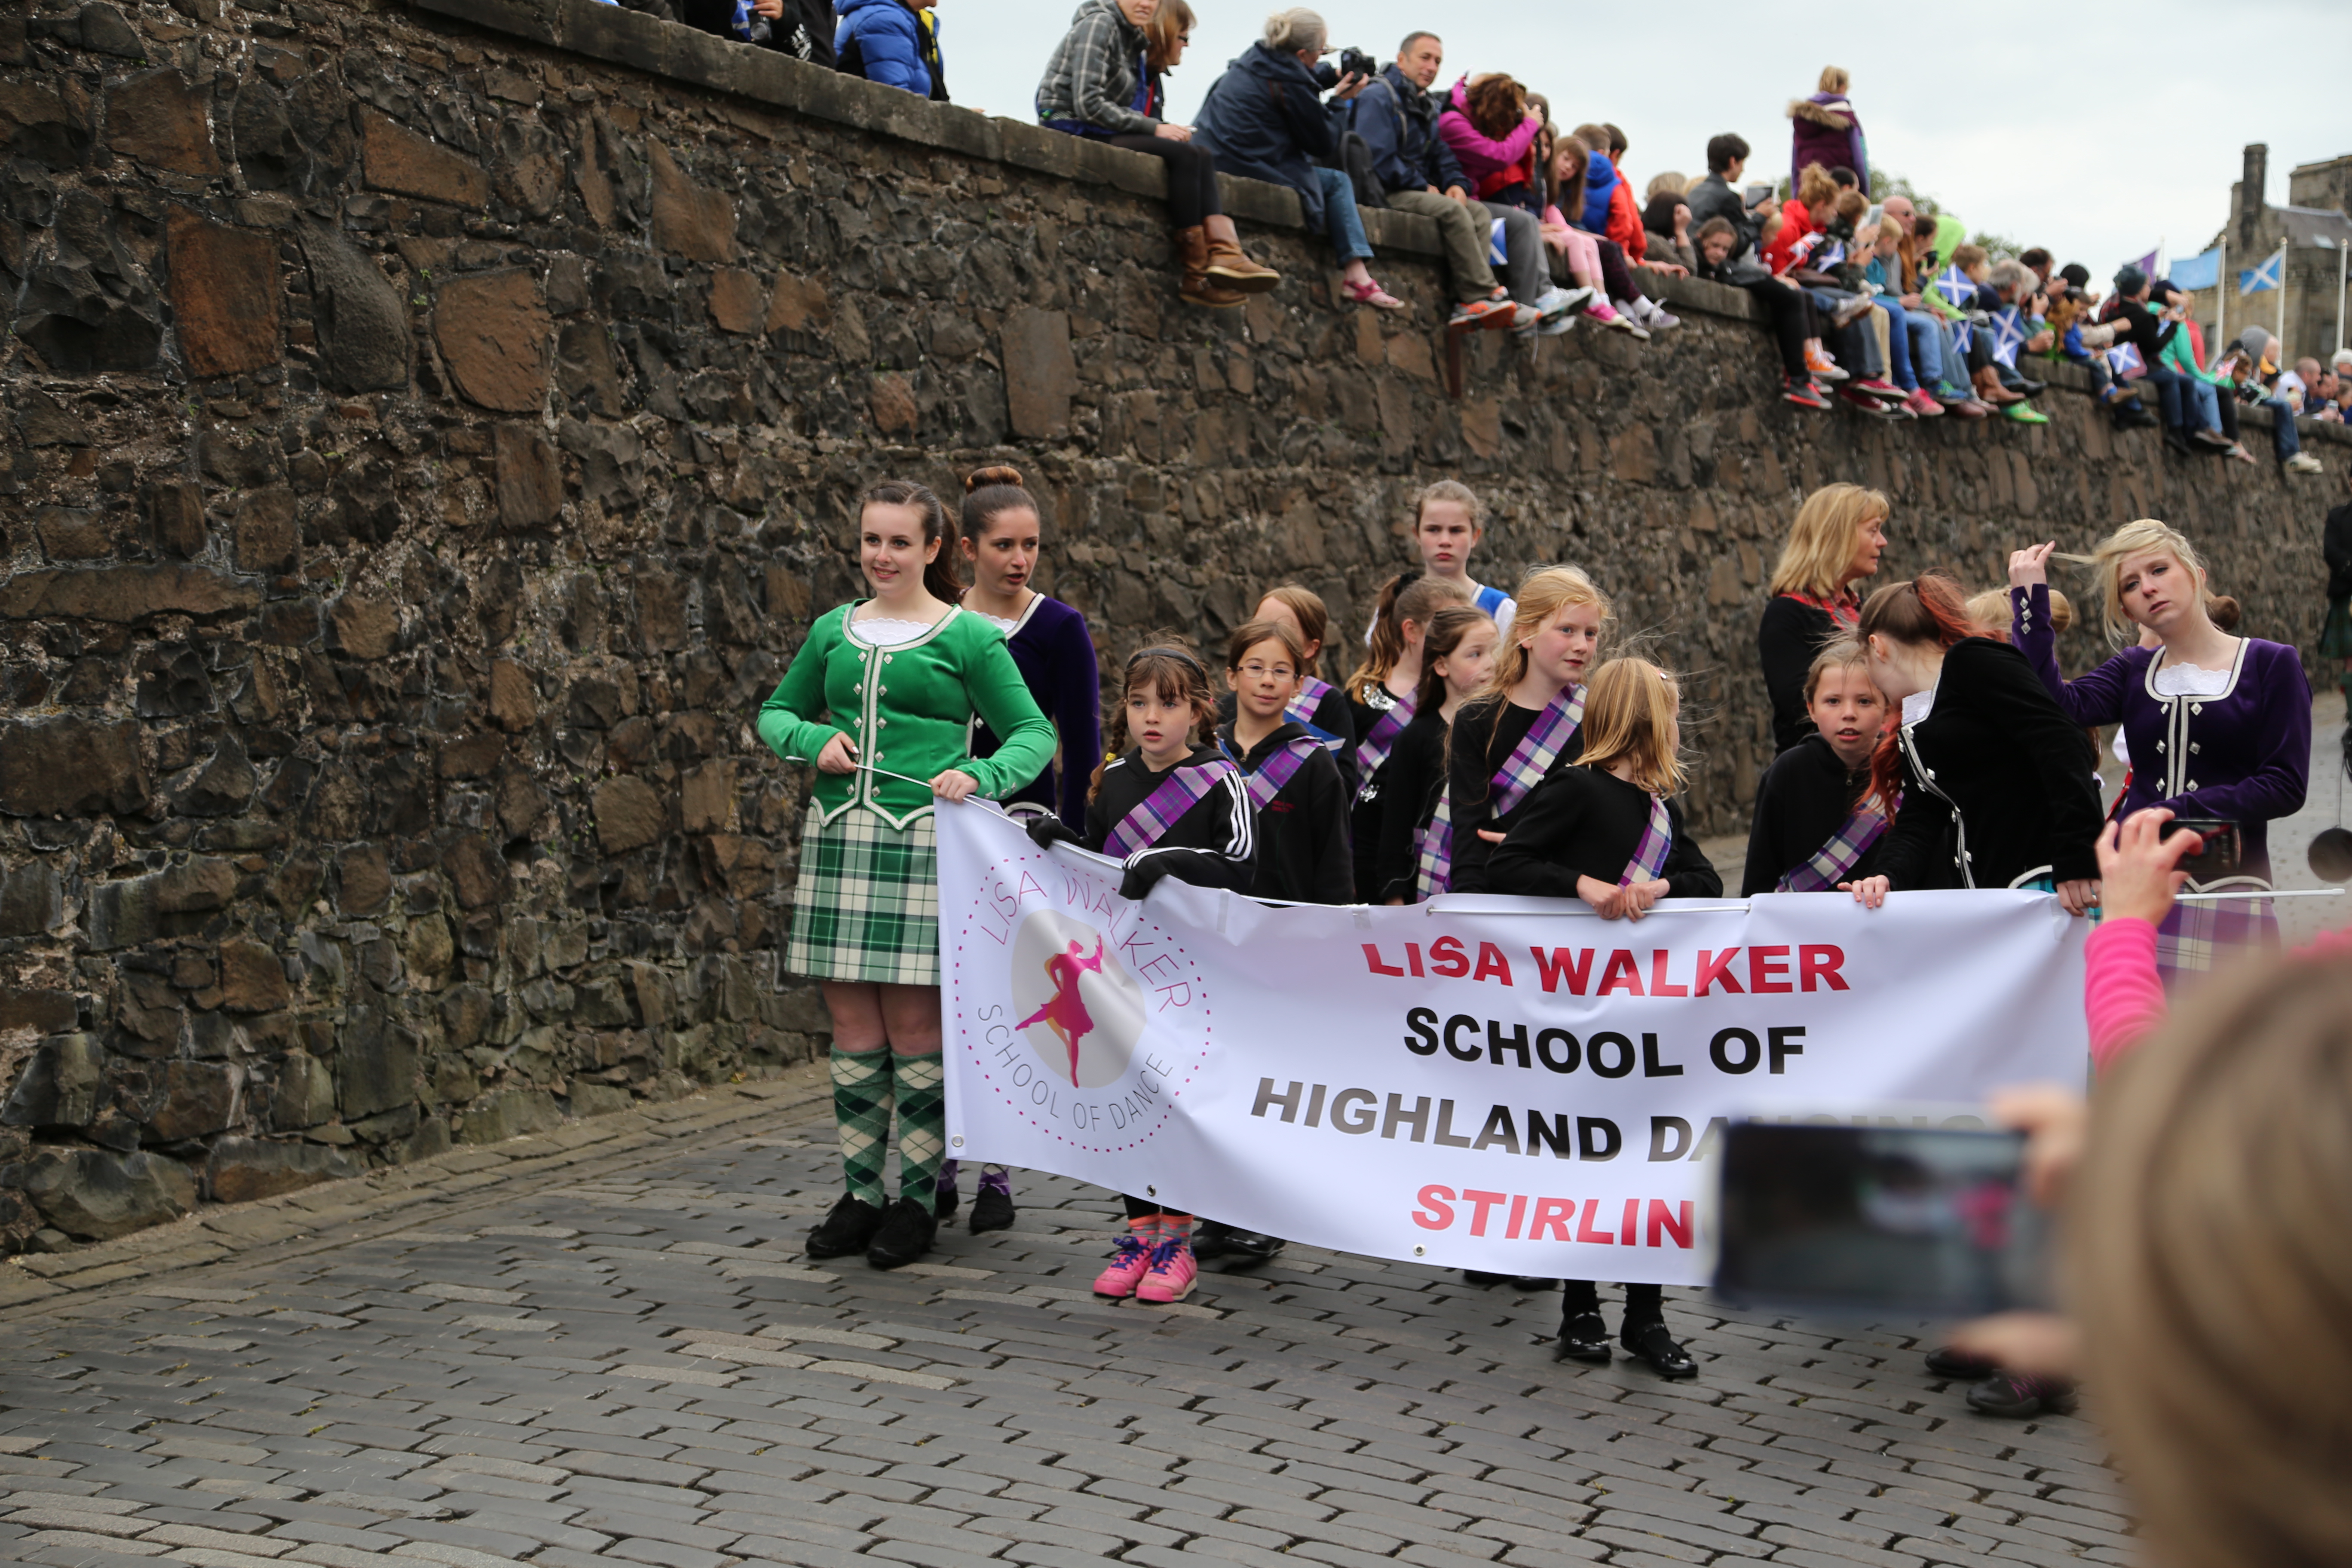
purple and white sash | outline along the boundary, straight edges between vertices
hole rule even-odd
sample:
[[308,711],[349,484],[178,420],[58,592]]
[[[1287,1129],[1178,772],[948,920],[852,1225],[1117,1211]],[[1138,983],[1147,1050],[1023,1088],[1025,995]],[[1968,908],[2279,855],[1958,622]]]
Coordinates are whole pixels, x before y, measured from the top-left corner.
[[1375,787],[1376,774],[1388,759],[1399,736],[1413,717],[1417,705],[1417,689],[1394,700],[1393,706],[1375,721],[1369,732],[1360,739],[1357,750],[1357,764],[1361,780],[1357,797],[1360,802]]
[[1331,684],[1312,676],[1304,676],[1298,692],[1286,705],[1284,717],[1306,724],[1312,724],[1314,715],[1326,697],[1334,689]]
[[1176,767],[1151,793],[1116,825],[1105,841],[1103,854],[1120,861],[1138,850],[1150,847],[1194,805],[1208,795],[1226,776],[1236,771],[1231,763],[1222,758],[1204,763]]
[[1777,892],[1813,892],[1833,890],[1851,872],[1888,827],[1886,817],[1864,807],[1851,814],[1817,852],[1784,875],[1774,887]]
[[1658,880],[1670,852],[1673,839],[1671,817],[1664,796],[1653,795],[1649,818],[1633,855],[1619,879],[1619,887],[1630,886],[1637,880]]
[[1298,737],[1286,743],[1284,747],[1270,756],[1256,772],[1244,773],[1244,785],[1255,809],[1262,812],[1319,748],[1319,743],[1307,737]]
[[[1540,714],[1490,781],[1491,821],[1507,813],[1546,775],[1578,731],[1584,709],[1584,689],[1579,685],[1559,695]],[[1417,902],[1450,890],[1452,837],[1450,789],[1443,791],[1430,823],[1418,837],[1416,881]]]

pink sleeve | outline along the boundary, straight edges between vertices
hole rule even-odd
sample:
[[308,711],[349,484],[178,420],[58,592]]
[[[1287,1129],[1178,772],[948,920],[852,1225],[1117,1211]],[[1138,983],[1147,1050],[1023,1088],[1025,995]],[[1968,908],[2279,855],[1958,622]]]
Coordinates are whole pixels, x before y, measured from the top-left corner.
[[2084,998],[2093,1058],[2099,1070],[2107,1069],[2164,1019],[2168,1004],[2156,963],[2157,927],[2141,919],[2115,918],[2101,921],[2086,942]]
[[1499,141],[1487,138],[1463,113],[1451,109],[1439,116],[1438,130],[1449,145],[1458,151],[1466,147],[1498,164],[1515,163],[1525,156],[1540,127],[1537,121],[1524,119],[1509,136]]

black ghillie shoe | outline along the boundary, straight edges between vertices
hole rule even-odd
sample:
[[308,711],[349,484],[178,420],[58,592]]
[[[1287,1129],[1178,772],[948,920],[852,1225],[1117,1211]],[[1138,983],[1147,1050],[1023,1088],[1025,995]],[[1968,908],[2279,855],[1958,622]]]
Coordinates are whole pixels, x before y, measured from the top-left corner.
[[879,1269],[893,1269],[916,1260],[932,1248],[938,1224],[929,1207],[917,1198],[903,1196],[884,1213],[878,1232],[873,1237],[865,1256],[871,1266]]
[[807,1246],[807,1256],[817,1260],[864,1252],[883,1222],[883,1211],[854,1195],[845,1194],[820,1225],[811,1234]]
[[1009,1190],[983,1184],[976,1194],[968,1221],[969,1230],[974,1235],[1011,1228],[1014,1223],[1015,1210]]
[[1697,1365],[1682,1344],[1673,1338],[1662,1320],[1624,1326],[1620,1342],[1628,1352],[1650,1365],[1660,1376],[1671,1380],[1693,1379],[1697,1375]]

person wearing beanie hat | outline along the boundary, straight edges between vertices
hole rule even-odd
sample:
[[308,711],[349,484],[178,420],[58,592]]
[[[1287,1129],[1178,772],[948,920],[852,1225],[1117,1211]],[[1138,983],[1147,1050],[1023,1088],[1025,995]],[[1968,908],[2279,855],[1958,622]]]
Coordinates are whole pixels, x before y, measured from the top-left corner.
[[[2182,326],[2179,312],[2167,310],[2160,316],[2148,309],[2150,280],[2138,268],[2126,265],[2114,276],[2116,295],[2114,306],[2117,325],[2140,355],[2147,381],[2156,386],[2160,404],[2166,446],[2185,456],[2192,451],[2188,432],[2190,398],[2187,378],[2165,362],[2165,352]],[[2209,445],[2225,445],[2216,429]]]

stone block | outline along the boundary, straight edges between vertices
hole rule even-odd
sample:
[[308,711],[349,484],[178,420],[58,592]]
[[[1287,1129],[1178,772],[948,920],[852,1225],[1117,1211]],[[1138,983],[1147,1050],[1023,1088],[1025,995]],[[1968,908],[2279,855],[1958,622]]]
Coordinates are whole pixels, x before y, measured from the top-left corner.
[[34,936],[55,929],[63,919],[62,889],[58,874],[45,860],[34,859],[0,870],[0,938]]
[[198,1138],[224,1131],[229,1124],[235,1100],[236,1079],[226,1066],[212,1061],[172,1060],[148,1070],[152,1100],[141,1110],[150,1140],[169,1142]]
[[237,1203],[275,1196],[324,1182],[341,1179],[362,1173],[362,1166],[341,1150],[315,1142],[230,1137],[213,1144],[206,1164],[206,1184],[210,1196],[218,1203]]
[[418,1097],[418,1042],[415,1033],[384,1018],[379,1002],[354,1005],[345,1022],[335,1070],[340,1108],[346,1123],[371,1117],[402,1107],[413,1107]]
[[268,1125],[276,1131],[299,1131],[330,1121],[335,1113],[334,1078],[330,1064],[304,1051],[289,1052],[276,1063],[275,1079],[268,1100]]
[[489,192],[488,177],[478,164],[375,111],[362,111],[361,144],[365,183],[373,188],[477,209],[486,206]]
[[389,900],[393,887],[387,854],[381,847],[362,846],[345,850],[337,861],[338,908],[345,916],[368,915],[384,909]]
[[108,558],[114,553],[113,541],[101,513],[80,508],[44,507],[36,513],[34,531],[44,554],[52,561],[80,561]]
[[540,1089],[514,1089],[497,1092],[456,1118],[453,1133],[459,1143],[489,1143],[551,1130],[562,1124],[563,1113],[551,1094]]
[[251,611],[260,601],[259,592],[219,573],[184,563],[20,572],[0,586],[0,618],[79,618],[121,624],[134,623],[157,615],[176,614],[204,619]]
[[494,471],[501,526],[513,532],[544,528],[558,520],[563,498],[562,466],[555,447],[535,431],[520,426],[500,425],[494,437]]
[[166,68],[133,75],[114,85],[107,94],[107,141],[117,156],[188,175],[207,176],[221,174],[222,165],[214,144],[208,115],[208,95],[193,87],[178,70]]
[[184,559],[199,555],[205,548],[207,533],[200,491],[194,484],[183,479],[152,483],[142,493],[142,504],[157,543],[169,552]]
[[530,730],[537,720],[537,692],[533,679],[527,668],[512,661],[501,659],[492,662],[488,709],[493,721],[511,733]]
[[224,942],[219,946],[221,1005],[234,1012],[257,1013],[274,1011],[285,1006],[292,997],[281,958],[273,949],[249,939],[238,938]]
[[495,847],[480,835],[467,835],[454,841],[443,854],[442,865],[459,906],[469,910],[496,903],[507,894],[509,876],[505,861]]
[[137,725],[134,721],[60,718],[0,725],[0,812],[21,816],[74,816],[104,812],[134,813],[144,808],[150,795]]
[[654,843],[667,830],[667,811],[664,801],[648,784],[630,774],[606,780],[598,785],[593,795],[593,810],[600,844],[605,854],[622,854]]
[[713,323],[724,331],[739,334],[754,334],[763,330],[767,303],[757,275],[748,269],[729,268],[712,273],[707,306]]
[[625,1088],[575,1080],[571,1089],[570,1100],[572,1114],[582,1117],[599,1117],[630,1110],[635,1101],[633,1094]]
[[[103,1086],[104,1052],[94,1035],[63,1034],[41,1042],[27,1060],[0,1111],[0,1125],[30,1128],[86,1128],[96,1119]],[[64,1002],[64,1023],[47,1026],[70,1028],[74,1020],[73,998],[51,993]],[[0,1015],[8,1008],[7,996],[19,993],[0,994]],[[0,1027],[18,1026],[20,1018]]]
[[52,1226],[79,1239],[110,1239],[174,1217],[190,1210],[196,1201],[196,1180],[186,1165],[144,1151],[121,1154],[93,1149],[59,1149],[38,1152],[25,1170],[21,1189]]
[[233,552],[238,570],[252,573],[278,573],[291,568],[299,536],[296,520],[296,501],[291,489],[277,484],[251,493],[239,500],[233,525]]
[[203,378],[239,374],[277,363],[280,354],[277,240],[268,233],[212,223],[184,208],[173,207],[166,222],[171,298],[181,352],[191,374]]
[[898,438],[909,437],[915,433],[919,420],[919,412],[911,384],[906,376],[893,374],[876,376],[869,394],[868,404],[875,428],[885,437]]
[[359,250],[338,228],[306,221],[298,231],[310,279],[320,382],[333,391],[345,394],[405,388],[409,374],[409,333],[407,311],[402,300],[375,262]]
[[355,595],[347,595],[335,602],[328,616],[334,647],[350,657],[369,660],[383,658],[396,648],[402,622],[397,604]]
[[735,763],[731,760],[714,760],[684,774],[681,790],[681,827],[688,833],[727,832],[733,825],[735,800]]
[[651,170],[654,240],[658,248],[693,261],[727,264],[736,258],[736,216],[733,200],[728,193],[705,189],[684,173],[661,142],[647,142]]
[[540,413],[546,399],[553,322],[538,296],[536,284],[530,271],[515,269],[460,276],[442,286],[433,312],[436,341],[459,390],[474,403],[497,412]]
[[1041,439],[1067,433],[1072,400],[1078,388],[1076,366],[1071,345],[1068,312],[1022,307],[1007,313],[1002,331],[1001,343],[1010,417],[1016,435]]
[[823,279],[779,274],[771,295],[764,322],[764,331],[824,331],[832,325],[833,311]]
[[159,912],[165,914],[199,912],[223,907],[232,899],[236,884],[236,868],[227,859],[215,857],[196,856],[183,863],[169,867],[154,876],[154,902]]

